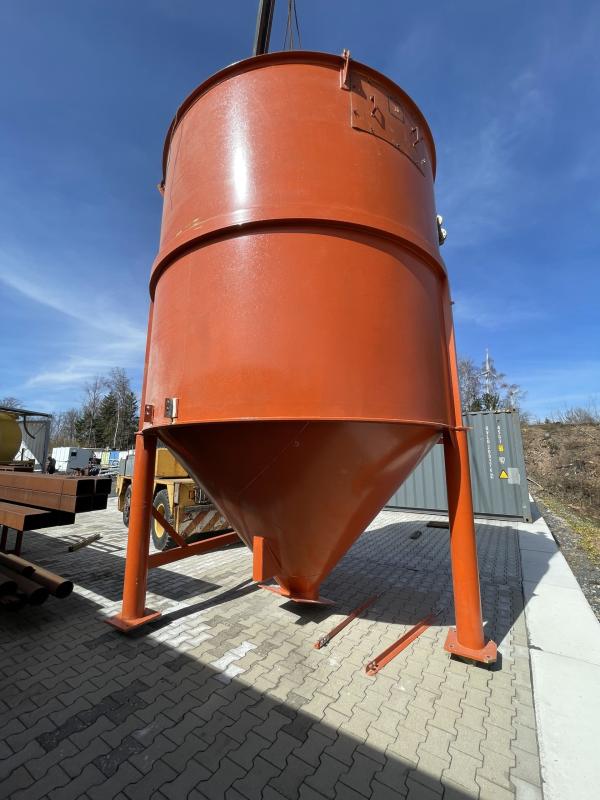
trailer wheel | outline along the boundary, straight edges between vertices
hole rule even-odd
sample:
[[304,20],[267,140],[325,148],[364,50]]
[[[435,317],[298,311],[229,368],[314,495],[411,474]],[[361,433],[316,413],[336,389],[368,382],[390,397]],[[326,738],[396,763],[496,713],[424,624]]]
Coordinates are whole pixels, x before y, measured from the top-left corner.
[[130,518],[131,498],[132,491],[131,485],[127,487],[124,498],[122,517],[123,515],[123,522],[126,527],[128,527]]
[[[152,518],[151,525],[151,535],[154,546],[157,550],[162,551],[169,549],[177,545],[158,521]],[[172,518],[168,492],[165,488],[156,493],[153,503],[154,507],[163,515],[168,522],[172,524]]]

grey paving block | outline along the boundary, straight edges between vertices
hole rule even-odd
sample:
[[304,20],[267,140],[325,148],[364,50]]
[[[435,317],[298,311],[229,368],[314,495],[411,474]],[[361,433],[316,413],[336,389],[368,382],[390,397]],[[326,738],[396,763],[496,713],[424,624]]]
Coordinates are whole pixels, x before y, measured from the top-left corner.
[[71,778],[77,777],[84,769],[89,764],[110,753],[111,748],[102,738],[98,737],[90,741],[88,745],[70,758],[66,758],[62,763],[63,769],[68,773]]
[[359,743],[356,748],[356,752],[363,754],[377,761],[381,764],[385,764],[387,748],[393,745],[397,738],[384,733],[375,728],[370,728],[367,739],[363,742]]
[[264,789],[268,784],[271,779],[282,774],[282,769],[278,766],[267,760],[261,756],[256,758],[250,771],[236,781],[233,787],[250,800],[254,800],[254,798],[260,798]]
[[477,778],[481,778],[507,790],[512,790],[512,786],[510,780],[510,773],[511,769],[515,764],[515,757],[513,752],[509,752],[505,754],[500,754],[490,750],[483,750],[484,757],[483,764],[477,771]]
[[229,751],[228,758],[240,766],[245,770],[251,769],[252,764],[259,753],[273,744],[252,731],[242,743],[238,744],[238,748],[233,748]]
[[124,793],[131,800],[148,800],[157,789],[177,778],[177,772],[160,759],[156,759],[151,767],[142,779],[134,783],[129,784],[124,787]]
[[19,766],[2,781],[2,791],[5,798],[14,798],[16,794],[30,787],[34,784],[34,779],[28,771],[23,766]]
[[62,763],[66,759],[79,753],[78,749],[73,743],[68,740],[64,740],[52,751],[43,755],[39,758],[27,760],[27,768],[37,781],[44,779],[49,770],[58,763]]
[[380,782],[376,779],[374,779],[371,784],[371,800],[399,800],[399,798],[405,797],[407,790],[405,786],[402,787],[392,788]]
[[335,787],[341,777],[349,770],[349,766],[339,761],[326,753],[323,753],[319,766],[316,771],[313,768],[313,774],[306,776],[306,784],[322,795],[328,798],[336,798]]
[[340,776],[339,782],[363,795],[368,798],[371,794],[371,783],[375,774],[381,771],[381,764],[365,755],[355,751],[353,758],[353,762],[350,770]]
[[406,786],[407,792],[406,796],[407,800],[439,800],[440,794],[429,787],[415,780],[410,775],[406,781]]
[[515,794],[516,800],[543,800],[542,790],[539,786],[531,784],[519,778],[512,776],[511,780],[515,789]]
[[276,767],[281,771],[285,768],[286,762],[289,755],[300,747],[300,741],[292,736],[284,732],[283,728],[279,733],[274,743],[269,747],[261,751],[261,757]]
[[532,754],[513,745],[511,753],[515,756],[515,764],[510,771],[510,778],[513,783],[518,779],[534,786],[541,787],[540,764],[537,754]]
[[488,780],[482,776],[477,775],[476,781],[480,788],[480,800],[514,800],[514,793],[512,789],[508,790]]
[[133,756],[143,751],[144,746],[139,740],[132,736],[126,736],[119,745],[108,752],[96,758],[93,762],[104,775],[108,778],[112,777],[123,763],[127,761]]
[[76,778],[70,778],[67,784],[56,787],[46,794],[51,800],[79,800],[90,789],[99,785],[105,781],[105,776],[92,764],[88,764]]
[[123,762],[112,776],[99,785],[92,787],[85,792],[91,800],[106,800],[107,797],[115,798],[125,787],[138,781],[142,778],[141,774],[128,762]]
[[[170,738],[160,734],[153,738],[150,744],[136,736],[143,746],[140,752],[129,757],[130,763],[144,775],[152,770],[156,762],[162,759],[170,768],[176,771],[179,766],[182,770],[190,757],[190,753],[194,754],[201,751],[195,748],[191,749],[190,744],[195,744],[199,742],[207,746],[196,737],[191,742],[189,737],[186,741],[184,747],[178,747]],[[186,757],[184,763],[179,762],[182,757]]]
[[[322,753],[332,744],[330,739],[312,728],[308,733],[307,737],[301,745],[297,746],[293,753],[297,757],[316,768],[319,764]],[[349,742],[351,737],[345,737]],[[330,753],[336,757],[335,753]]]
[[456,749],[450,745],[449,752],[451,759],[450,765],[442,773],[442,782],[445,784],[449,783],[462,787],[464,793],[475,797],[479,794],[479,789],[475,779],[477,774],[477,770],[481,767],[482,763],[480,759]]
[[417,752],[419,745],[427,738],[427,732],[421,733],[401,726],[398,732],[398,736],[395,742],[388,747],[388,753],[404,761],[413,762],[418,762],[419,757]]

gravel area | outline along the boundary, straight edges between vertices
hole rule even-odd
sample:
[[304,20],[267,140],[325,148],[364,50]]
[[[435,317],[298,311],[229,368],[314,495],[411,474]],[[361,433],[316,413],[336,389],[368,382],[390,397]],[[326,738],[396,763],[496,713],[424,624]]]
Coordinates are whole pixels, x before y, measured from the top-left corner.
[[555,538],[580,585],[584,594],[596,616],[600,622],[600,566],[596,564],[590,559],[581,545],[579,536],[562,517],[553,512],[539,499],[535,497],[535,503]]

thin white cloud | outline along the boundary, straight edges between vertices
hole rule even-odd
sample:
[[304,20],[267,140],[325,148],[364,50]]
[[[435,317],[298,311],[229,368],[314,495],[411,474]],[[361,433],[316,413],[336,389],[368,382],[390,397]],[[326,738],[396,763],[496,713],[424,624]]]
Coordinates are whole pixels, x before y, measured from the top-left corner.
[[527,391],[526,409],[540,416],[551,416],[564,408],[576,406],[585,406],[591,401],[600,397],[600,360],[573,360],[566,363],[556,364],[537,364],[521,365],[521,370],[511,374],[511,379]]
[[[53,339],[53,349],[46,355],[44,368],[28,376],[23,382],[22,389],[53,391],[80,390],[85,381],[116,366],[138,370],[143,364],[146,335],[146,328],[130,319],[130,313],[123,303],[106,293],[77,282],[76,277],[61,278],[61,273],[46,264],[43,270],[29,262],[24,255],[0,250],[0,282],[26,300],[49,309],[59,317],[68,319],[72,324],[69,330],[72,337],[60,339],[60,345]],[[61,324],[57,319],[56,330],[60,329]],[[43,341],[37,348],[38,352],[43,348]],[[71,275],[76,276],[77,272],[74,268]]]
[[552,115],[552,107],[548,97],[537,84],[532,70],[516,75],[504,97],[497,99],[494,114],[488,115],[485,123],[471,128],[471,133],[463,133],[459,141],[447,142],[440,152],[440,173],[437,189],[438,207],[446,220],[449,232],[448,245],[460,247],[472,246],[489,240],[502,233],[517,216],[522,203],[526,198],[522,185],[523,178],[519,161],[532,143],[537,128]]
[[454,302],[453,313],[456,323],[474,324],[484,328],[492,330],[515,324],[544,319],[546,315],[541,308],[520,303],[516,301],[504,302],[499,306],[493,302],[492,298],[463,292],[454,292],[453,297]]
[[111,307],[115,304],[98,294],[92,294],[89,287],[80,287],[78,291],[73,285],[68,287],[47,281],[48,271],[41,273],[15,264],[13,259],[0,256],[0,281],[13,290],[30,300],[36,302],[72,319],[85,324],[89,328],[105,332],[111,325],[117,325],[121,334],[137,342],[142,348],[145,343],[145,330],[133,324],[121,315],[115,315]]

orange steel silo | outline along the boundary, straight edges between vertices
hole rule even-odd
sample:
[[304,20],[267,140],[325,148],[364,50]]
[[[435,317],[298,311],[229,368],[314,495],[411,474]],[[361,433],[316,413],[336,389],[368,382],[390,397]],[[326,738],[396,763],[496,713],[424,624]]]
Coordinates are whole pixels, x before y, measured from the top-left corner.
[[164,203],[160,247],[150,278],[151,305],[143,396],[143,420],[137,443],[123,607],[113,624],[128,630],[157,616],[144,607],[147,568],[208,549],[211,544],[183,545],[173,551],[147,556],[156,436],[165,442],[204,488],[254,554],[254,579],[275,578],[280,594],[298,602],[325,602],[319,595],[320,583],[431,447],[443,436],[446,448],[457,631],[450,634],[446,649],[480,660],[493,661],[496,645],[484,642],[465,433],[461,421],[447,274],[439,252],[439,229],[434,202],[435,148],[428,125],[414,102],[387,77],[348,58],[306,51],[265,54],[230,66],[208,79],[185,100],[169,129],[164,152]]

